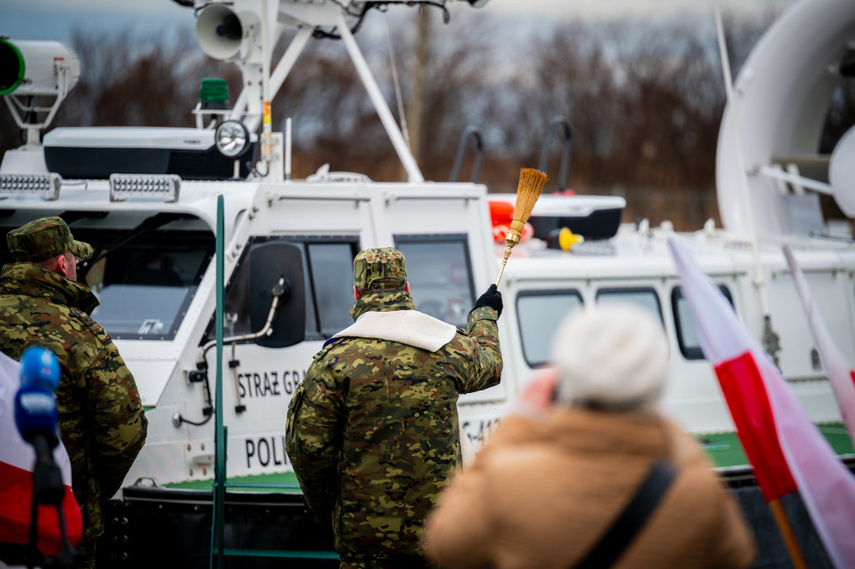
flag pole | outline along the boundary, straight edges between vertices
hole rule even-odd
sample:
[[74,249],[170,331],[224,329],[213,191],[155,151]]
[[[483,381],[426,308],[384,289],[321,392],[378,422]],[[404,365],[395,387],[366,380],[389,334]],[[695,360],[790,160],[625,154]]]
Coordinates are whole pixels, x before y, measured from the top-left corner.
[[[740,382],[731,377],[729,381],[719,376],[719,380],[726,403],[737,426],[737,433],[744,451],[753,466],[755,477],[773,517],[794,569],[807,569],[807,565],[785,510],[780,500],[780,496],[797,492],[797,486],[789,488],[785,485],[777,490],[772,490],[770,481],[774,479],[780,481],[782,477],[775,478],[775,473],[760,469],[758,465],[763,462],[763,457],[756,453],[764,444],[770,444],[761,437],[757,437],[757,432],[749,428],[742,428],[749,417],[753,417],[757,425],[762,425],[767,415],[748,405],[745,398],[752,384],[763,385],[763,379],[758,375],[755,382],[745,381]],[[766,424],[765,428],[770,431],[774,431],[774,424]],[[716,375],[720,375],[717,368]]]
[[[756,449],[764,443],[751,429],[740,429],[739,425],[744,422],[744,418],[758,415],[756,411],[746,406],[744,401],[735,395],[733,391],[727,389],[725,384],[721,384],[726,403],[733,413],[736,408],[740,410],[739,415],[732,415],[737,426],[737,432],[744,450],[754,466],[754,472],[758,485],[763,490],[766,502],[771,512],[794,569],[807,569],[807,565],[785,510],[779,497],[768,497],[767,491],[771,491],[766,483],[770,476],[758,471],[756,464],[763,460],[750,449]],[[766,426],[770,429],[774,429],[774,426]]]
[[780,499],[776,498],[767,502],[772,512],[774,518],[791,560],[795,569],[808,569],[803,555],[796,539],[795,534],[790,524]]

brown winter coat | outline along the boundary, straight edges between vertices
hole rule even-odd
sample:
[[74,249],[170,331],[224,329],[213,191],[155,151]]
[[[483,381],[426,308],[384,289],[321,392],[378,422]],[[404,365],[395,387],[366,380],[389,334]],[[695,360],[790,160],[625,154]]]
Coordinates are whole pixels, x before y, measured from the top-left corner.
[[426,555],[444,568],[549,569],[571,569],[595,543],[633,495],[656,458],[663,455],[674,465],[678,475],[648,522],[614,567],[620,569],[664,567],[697,568],[748,568],[755,555],[753,537],[733,497],[728,494],[707,459],[692,438],[662,418],[562,408],[537,421],[512,415],[499,427],[476,458],[473,466],[455,475],[426,522],[425,535]]

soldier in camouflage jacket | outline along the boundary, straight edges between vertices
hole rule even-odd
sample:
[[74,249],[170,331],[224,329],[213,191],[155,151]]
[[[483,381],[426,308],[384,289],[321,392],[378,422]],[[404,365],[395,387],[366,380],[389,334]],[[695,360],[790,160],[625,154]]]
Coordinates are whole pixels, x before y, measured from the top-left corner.
[[355,303],[351,312],[356,324],[332,337],[317,355],[289,405],[285,445],[309,507],[321,526],[333,533],[342,568],[397,568],[425,566],[420,540],[424,520],[448,478],[461,462],[457,401],[459,394],[481,390],[499,383],[502,365],[496,321],[502,309],[501,295],[493,286],[478,300],[469,315],[467,333],[415,310],[409,291],[404,257],[396,248],[363,250],[354,260]]
[[16,263],[3,266],[0,276],[0,351],[17,360],[28,346],[36,345],[49,349],[57,356],[61,371],[61,380],[56,394],[62,440],[71,460],[73,491],[82,513],[84,534],[77,550],[82,554],[81,567],[94,567],[96,539],[103,533],[102,502],[115,495],[146,439],[147,422],[135,381],[107,332],[88,315],[99,304],[92,292],[84,285],[76,282],[76,260],[89,258],[93,253],[90,245],[74,240],[68,227],[60,217],[38,219],[8,233],[7,242]]

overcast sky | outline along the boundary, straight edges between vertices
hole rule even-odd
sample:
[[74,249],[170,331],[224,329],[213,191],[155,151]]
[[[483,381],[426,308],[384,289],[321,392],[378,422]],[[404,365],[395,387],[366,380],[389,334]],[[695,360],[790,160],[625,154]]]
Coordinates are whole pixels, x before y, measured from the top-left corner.
[[[139,31],[179,29],[183,26],[191,27],[193,23],[192,11],[168,0],[0,0],[0,34],[15,39],[33,39],[69,42],[73,29],[90,29],[104,31],[133,29]],[[521,16],[548,21],[563,18],[608,18],[616,15],[643,18],[693,12],[703,17],[707,13],[711,18],[716,1],[725,10],[740,10],[748,12],[792,5],[797,0],[491,0],[482,10],[485,14]]]

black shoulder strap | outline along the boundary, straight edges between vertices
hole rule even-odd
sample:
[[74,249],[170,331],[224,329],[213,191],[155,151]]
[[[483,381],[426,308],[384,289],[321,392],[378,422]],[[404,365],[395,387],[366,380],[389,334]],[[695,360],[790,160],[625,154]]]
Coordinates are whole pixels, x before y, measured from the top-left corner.
[[622,554],[645,523],[654,510],[675,477],[675,470],[665,461],[661,459],[655,462],[646,478],[641,485],[631,501],[600,540],[575,567],[575,569],[603,569],[611,566]]

